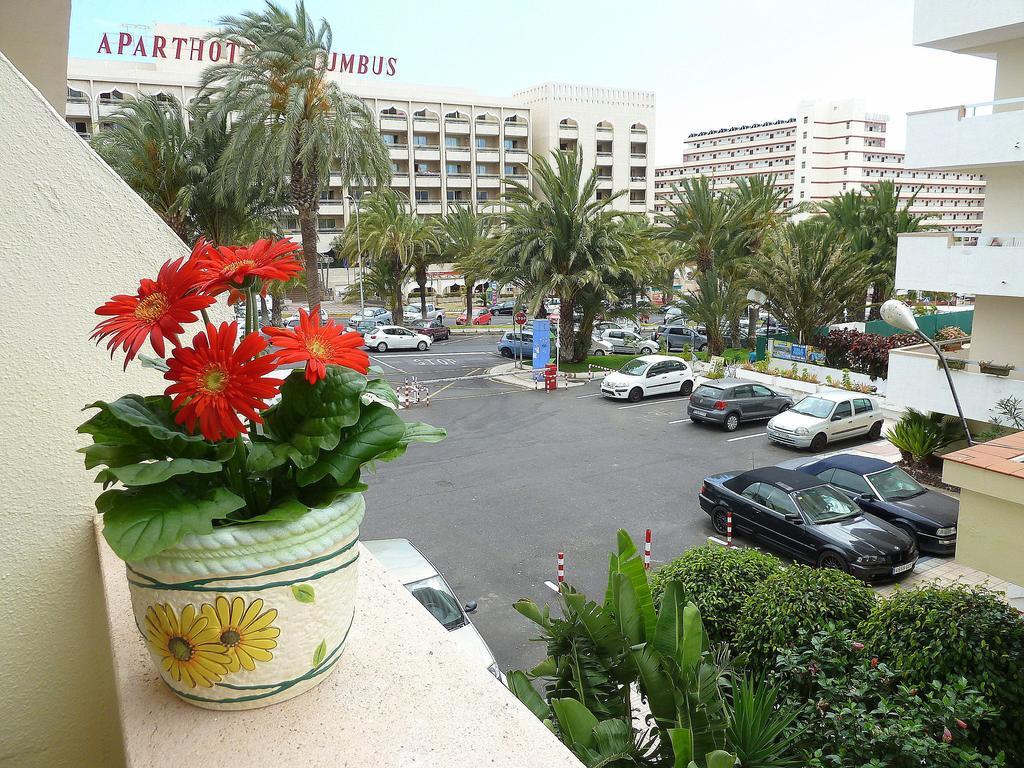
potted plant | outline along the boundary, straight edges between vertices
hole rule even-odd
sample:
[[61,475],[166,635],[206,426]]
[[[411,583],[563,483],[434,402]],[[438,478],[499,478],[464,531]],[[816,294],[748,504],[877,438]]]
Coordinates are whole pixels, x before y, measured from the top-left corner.
[[[961,358],[954,358],[946,357],[946,363],[950,370],[965,370],[967,361]],[[937,368],[942,369],[942,363],[940,359],[937,363]]]
[[[126,564],[135,622],[165,683],[183,700],[211,709],[245,709],[269,705],[297,695],[322,681],[339,660],[354,616],[358,528],[364,512],[362,466],[399,457],[410,443],[440,441],[445,431],[399,418],[395,393],[384,380],[371,374],[361,338],[302,310],[297,329],[257,329],[256,297],[270,282],[287,280],[302,271],[293,242],[263,240],[245,248],[215,247],[201,240],[189,258],[166,262],[155,280],[144,279],[134,295],[118,295],[96,310],[103,317],[92,337],[125,354],[125,368],[148,342],[157,356],[149,361],[169,383],[163,394],[131,395],[87,406],[95,413],[78,429],[93,441],[81,450],[104,490],[96,500],[105,539]],[[210,323],[205,310],[227,292],[231,301],[245,299],[245,322]],[[202,324],[189,343],[182,335],[202,317]]]
[[1008,376],[1014,366],[1011,364],[997,364],[992,361],[981,361],[979,364],[982,373],[985,373],[1000,376]]

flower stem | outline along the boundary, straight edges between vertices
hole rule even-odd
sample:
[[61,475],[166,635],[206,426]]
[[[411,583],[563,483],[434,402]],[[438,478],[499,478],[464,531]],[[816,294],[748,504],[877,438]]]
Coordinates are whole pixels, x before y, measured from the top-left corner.
[[200,309],[201,315],[203,319],[204,331],[206,326],[210,324],[210,319],[208,314],[205,308]]

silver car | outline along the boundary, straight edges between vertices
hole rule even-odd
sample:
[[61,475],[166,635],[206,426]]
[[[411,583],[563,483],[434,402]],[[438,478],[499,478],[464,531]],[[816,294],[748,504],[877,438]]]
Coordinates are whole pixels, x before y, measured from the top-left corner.
[[407,539],[381,539],[361,542],[409,591],[445,628],[460,650],[469,660],[482,666],[504,684],[505,680],[491,651],[467,615],[477,609],[476,601],[471,601],[462,605],[446,581],[423,555]]

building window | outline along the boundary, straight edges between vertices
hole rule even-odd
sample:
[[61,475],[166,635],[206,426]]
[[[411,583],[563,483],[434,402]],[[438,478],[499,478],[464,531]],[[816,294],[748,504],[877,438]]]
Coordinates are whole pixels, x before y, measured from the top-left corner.
[[464,200],[462,190],[447,190],[447,200],[450,202],[458,202]]
[[457,137],[446,136],[445,143],[447,147],[451,148],[455,148],[459,146]]
[[417,190],[415,193],[415,200],[418,202],[428,202],[428,193],[425,191]]
[[427,143],[427,137],[424,135],[414,135],[413,140],[414,145],[421,146],[425,146]]
[[488,148],[486,139],[479,136],[476,140],[476,147],[479,149],[484,149]]
[[476,199],[479,201],[487,201],[489,198],[489,194],[487,190],[477,190],[477,194]]
[[396,144],[396,136],[392,134],[382,134],[382,139],[385,144],[394,145]]
[[448,163],[446,166],[446,172],[449,174],[458,174],[462,173],[460,165],[453,163]]

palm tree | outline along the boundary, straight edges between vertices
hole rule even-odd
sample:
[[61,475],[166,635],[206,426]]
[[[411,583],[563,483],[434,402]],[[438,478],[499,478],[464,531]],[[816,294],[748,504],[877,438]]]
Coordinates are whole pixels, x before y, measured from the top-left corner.
[[202,73],[200,99],[209,97],[211,113],[224,120],[231,115],[232,129],[223,158],[222,190],[244,187],[260,179],[269,179],[287,195],[298,216],[307,275],[307,300],[312,309],[322,298],[318,269],[316,222],[320,193],[329,184],[332,171],[340,174],[342,187],[355,183],[385,184],[391,177],[388,154],[369,108],[358,98],[342,91],[326,72],[333,36],[326,20],[316,23],[299,0],[293,13],[268,0],[263,11],[222,18],[214,38],[236,46],[239,52],[234,61],[212,64]]
[[762,258],[750,263],[750,282],[756,288],[772,296],[774,312],[782,323],[798,336],[800,343],[811,343],[818,328],[841,319],[851,301],[864,295],[870,278],[869,266],[863,254],[851,250],[848,242],[821,219],[809,219],[795,224],[791,222],[770,235]]
[[197,185],[205,174],[205,166],[196,164],[196,136],[188,134],[180,105],[176,100],[161,101],[152,96],[126,102],[115,114],[108,118],[109,127],[93,137],[91,146],[165,222],[184,242],[191,243],[195,234],[190,212]]
[[[386,185],[360,198],[360,240],[364,256],[369,259],[374,268],[378,286],[389,299],[394,323],[401,325],[404,321],[404,286],[413,267],[415,256],[436,241],[431,227],[411,211],[407,198]],[[350,263],[357,258],[355,237],[345,237],[341,253],[349,258]]]
[[415,244],[409,253],[409,261],[411,272],[419,290],[420,304],[420,318],[426,318],[426,308],[427,300],[426,295],[429,266],[437,263],[441,260],[440,245],[440,224],[438,219],[415,216],[410,231],[410,240]]
[[487,215],[475,212],[469,206],[452,204],[446,217],[440,225],[439,239],[440,251],[443,259],[454,264],[463,275],[465,291],[467,318],[472,318],[473,308],[473,292],[478,276],[485,271],[484,256],[490,243],[490,223]]
[[581,326],[578,337],[574,329],[574,316],[582,301],[594,296],[610,273],[615,273],[628,248],[621,223],[624,214],[613,209],[612,203],[625,192],[619,192],[597,199],[597,168],[584,179],[582,157],[578,151],[556,151],[551,152],[551,158],[535,157],[530,169],[533,187],[508,178],[502,201],[505,208],[494,216],[500,231],[489,253],[491,275],[503,284],[519,281],[525,286],[533,311],[542,306],[545,296],[556,295],[560,301],[559,344],[574,362],[586,357],[590,331]]
[[[785,202],[788,192],[776,183],[776,176],[772,174],[738,179],[732,195],[735,216],[737,221],[741,248],[744,257],[741,261],[739,271],[744,277],[749,271],[749,263],[761,258],[766,240],[770,233],[781,225],[791,212]],[[750,303],[748,310],[747,346],[752,349],[755,345],[758,318],[758,307]]]
[[700,176],[690,179],[684,179],[679,187],[672,185],[676,200],[669,200],[669,212],[656,215],[656,221],[664,227],[660,236],[680,243],[682,260],[695,264],[697,271],[706,272],[721,266],[724,260],[732,257],[735,226],[731,208],[731,200],[726,196],[715,194],[707,177]]
[[695,291],[683,295],[679,302],[687,318],[701,322],[706,328],[710,355],[721,355],[725,348],[723,328],[732,318],[737,317],[747,305],[745,290],[737,281],[730,280],[713,268],[709,270],[698,271],[694,277],[697,287]]

